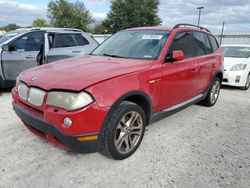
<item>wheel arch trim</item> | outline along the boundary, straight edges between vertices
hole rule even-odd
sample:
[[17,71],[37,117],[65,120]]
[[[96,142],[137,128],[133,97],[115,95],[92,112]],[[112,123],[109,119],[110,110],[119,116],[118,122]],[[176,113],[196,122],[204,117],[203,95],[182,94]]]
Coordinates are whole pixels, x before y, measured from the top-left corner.
[[132,91],[130,91],[124,94],[115,101],[112,105],[110,110],[112,110],[113,109],[123,101],[124,101],[128,98],[130,97],[137,96],[141,97],[145,100],[146,100],[148,104],[146,105],[150,105],[148,107],[149,113],[145,115],[150,116],[151,117],[153,113],[154,109],[153,111],[153,106],[152,101],[148,94],[142,91],[136,90]]
[[222,76],[221,81],[222,83],[223,78],[223,74],[224,74],[222,70],[218,70],[215,74],[212,80],[213,81],[216,76],[217,78],[219,74],[220,75]]
[[149,123],[151,117],[152,117],[154,109],[153,111],[153,108],[152,101],[148,94],[142,91],[134,90],[135,91],[130,91],[124,94],[115,101],[111,106],[106,116],[102,125],[101,131],[102,129],[106,123],[108,123],[109,120],[112,115],[112,114],[115,109],[121,102],[126,101],[127,98],[134,96],[138,96],[142,97],[147,101],[149,106],[149,110],[148,114],[146,114],[147,119],[147,123]]

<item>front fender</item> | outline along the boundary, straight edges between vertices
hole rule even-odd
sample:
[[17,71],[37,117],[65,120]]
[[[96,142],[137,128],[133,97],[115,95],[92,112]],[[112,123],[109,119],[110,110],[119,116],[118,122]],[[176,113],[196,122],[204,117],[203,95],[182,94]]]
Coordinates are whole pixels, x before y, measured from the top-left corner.
[[116,102],[126,98],[129,95],[134,94],[144,95],[150,102],[153,110],[154,109],[158,106],[157,101],[159,98],[160,84],[158,83],[153,85],[149,83],[152,73],[152,72],[149,68],[149,70],[133,73],[125,75],[108,80],[105,81],[92,86],[86,89],[89,93],[91,93],[100,107],[109,107],[113,106]]

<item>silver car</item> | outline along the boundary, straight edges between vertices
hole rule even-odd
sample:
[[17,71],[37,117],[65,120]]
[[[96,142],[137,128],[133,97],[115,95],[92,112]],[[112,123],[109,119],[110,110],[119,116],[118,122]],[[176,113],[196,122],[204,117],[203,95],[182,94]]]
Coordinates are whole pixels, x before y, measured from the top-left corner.
[[24,32],[19,33],[7,40],[0,44],[0,88],[3,88],[13,86],[17,77],[19,73],[27,69],[40,65],[67,58],[72,57],[78,56],[82,56],[91,52],[99,45],[92,36],[91,34],[82,32],[82,31],[77,29],[63,28],[32,28]]
[[10,31],[6,33],[1,36],[0,37],[0,45],[4,43],[6,43],[6,41],[8,41],[12,39],[18,35],[25,33],[31,30],[30,28],[21,28],[19,29],[15,29],[17,30]]

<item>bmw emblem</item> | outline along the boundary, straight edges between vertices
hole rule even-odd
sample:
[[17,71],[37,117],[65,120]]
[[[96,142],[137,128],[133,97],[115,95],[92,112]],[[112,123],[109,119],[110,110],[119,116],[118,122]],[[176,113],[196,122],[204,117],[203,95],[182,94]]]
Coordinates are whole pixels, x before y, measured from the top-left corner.
[[36,77],[31,77],[33,78],[30,80],[34,81],[38,79]]

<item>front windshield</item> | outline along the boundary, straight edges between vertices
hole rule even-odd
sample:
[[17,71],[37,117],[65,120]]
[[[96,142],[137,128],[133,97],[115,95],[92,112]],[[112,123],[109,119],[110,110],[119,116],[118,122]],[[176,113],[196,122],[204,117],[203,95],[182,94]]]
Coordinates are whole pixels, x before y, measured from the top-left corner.
[[3,43],[16,36],[18,33],[11,33],[9,34],[4,34],[0,39],[0,44]]
[[161,51],[161,50],[169,36],[170,32],[169,31],[157,30],[127,30],[119,32],[111,37],[103,43],[95,50],[92,53],[92,55],[105,56],[134,59],[157,59]]
[[222,52],[223,50],[224,57],[228,57],[241,58],[249,58],[250,56],[250,47],[243,47],[229,46],[231,47],[227,46],[223,46],[225,47],[222,47]]

